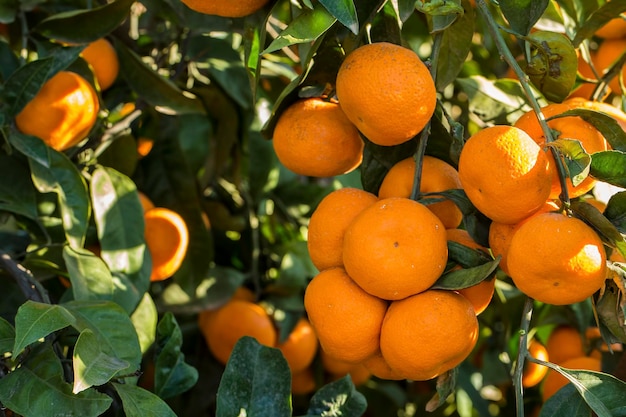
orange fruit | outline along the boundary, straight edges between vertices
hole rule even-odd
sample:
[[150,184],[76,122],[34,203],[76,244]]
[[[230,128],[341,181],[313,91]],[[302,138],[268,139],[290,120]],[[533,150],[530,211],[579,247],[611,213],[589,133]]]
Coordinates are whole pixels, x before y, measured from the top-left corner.
[[468,197],[477,209],[494,221],[507,224],[516,223],[539,210],[549,196],[551,184],[551,174],[547,156],[529,135],[522,130],[514,127],[501,125],[484,128],[470,137],[462,149],[459,162],[459,178]]
[[595,32],[595,35],[600,38],[607,39],[617,39],[626,37],[626,14],[622,14],[618,17],[614,18],[610,20],[604,25]]
[[380,348],[384,359],[390,368],[406,379],[415,380],[429,380],[457,366],[470,354],[476,343],[478,335],[478,324],[474,310],[469,301],[455,291],[429,290],[402,300],[394,301],[390,304],[381,329]]
[[601,240],[595,232],[581,220],[556,213],[542,213],[528,220],[514,233],[508,252],[507,264],[510,275],[518,289],[527,295],[541,302],[557,305],[571,304],[582,301],[596,292],[602,287],[606,278],[606,254]]
[[142,158],[148,155],[152,149],[154,145],[154,140],[150,138],[144,137],[139,137],[137,140],[137,148],[138,158]]
[[585,108],[596,111],[604,113],[610,116],[620,125],[623,130],[626,130],[626,113],[620,109],[608,103],[600,101],[593,101],[581,98],[575,97],[570,98],[563,103],[576,108]]
[[315,390],[317,386],[314,373],[312,369],[309,367],[301,371],[292,374],[291,379],[291,389],[293,394],[298,395],[305,395],[311,393]]
[[[447,190],[462,188],[458,173],[455,168],[440,159],[426,155],[423,159],[420,186],[420,193],[434,193]],[[378,195],[380,199],[396,197],[410,198],[412,191],[415,175],[416,164],[413,157],[409,157],[395,164],[385,176],[378,191]],[[450,200],[425,205],[433,212],[443,223],[446,228],[457,228],[462,222],[462,213],[455,203]],[[441,198],[442,196],[432,195],[424,198]]]
[[305,290],[304,303],[309,319],[315,330],[322,348],[331,356],[339,360],[354,363],[362,361],[377,351],[379,347],[380,330],[387,307],[386,302],[365,292],[348,276],[343,268],[331,268],[321,272],[312,279]]
[[404,47],[386,42],[378,42],[359,47],[347,55],[339,69],[336,81],[336,93],[340,104],[346,115],[369,140],[376,144],[386,146],[396,145],[410,140],[424,128],[432,116],[436,105],[436,91],[434,82],[428,69],[415,52]]
[[[495,279],[486,279],[475,285],[465,288],[457,290],[463,296],[471,303],[477,315],[483,312],[488,306],[493,296],[495,289]],[[474,249],[478,249],[487,252],[487,249],[483,247],[476,242],[474,240],[466,230],[460,229],[446,229],[447,241],[453,241]]]
[[358,167],[361,163],[364,144],[357,129],[348,119],[338,104],[318,98],[307,98],[296,102],[288,107],[280,116],[275,128],[272,141],[277,156],[281,163],[290,170],[300,175],[319,177],[330,177],[347,173]]
[[[588,99],[592,96],[596,86],[596,84],[589,82],[582,82],[579,86],[575,87],[569,95],[568,98],[573,98],[578,97]],[[587,79],[594,80],[597,78],[593,70],[588,62],[586,62],[584,58],[577,48],[578,66],[578,73],[583,77]],[[591,59],[593,63],[595,53],[594,51],[590,51]]]
[[215,15],[225,17],[243,17],[254,13],[262,8],[270,0],[240,0],[236,1],[228,0],[180,0],[191,9],[197,12],[210,15]]
[[[605,39],[600,44],[595,55],[594,65],[600,74],[602,74],[612,66],[612,64],[620,58],[626,50],[626,38],[621,38],[617,39]],[[626,67],[622,67],[621,71],[618,72],[618,75],[611,79],[608,84],[611,89],[614,93],[619,94],[621,90],[620,83],[620,79],[623,80],[626,75]]]
[[[572,139],[579,140],[587,153],[591,154],[597,152],[607,150],[607,143],[603,135],[592,125],[578,117],[564,117],[548,121],[548,126],[558,134],[554,138]],[[540,127],[538,120],[533,110],[518,118],[514,126],[525,131],[541,146],[545,146],[545,137]],[[568,110],[578,108],[579,100],[571,100],[558,104],[550,104],[542,109],[542,113],[548,118]],[[595,184],[597,180],[589,176],[574,188],[571,179],[567,179],[569,197],[574,198],[587,193]],[[549,199],[559,199],[561,188],[557,169],[551,152],[547,151],[552,173],[552,184]]]
[[551,362],[559,365],[570,359],[582,356],[586,356],[586,352],[583,343],[582,336],[576,328],[568,325],[559,325],[550,334],[547,340],[546,347]]
[[347,362],[337,359],[331,356],[324,350],[320,348],[320,356],[323,368],[327,372],[334,375],[346,375],[355,365],[355,363]]
[[101,38],[87,45],[81,54],[82,58],[91,66],[99,86],[102,91],[106,90],[113,84],[119,73],[119,60],[116,52],[112,44],[106,38]]
[[149,210],[156,207],[155,206],[154,204],[146,194],[140,191],[138,191],[138,193],[139,199],[143,209],[144,213]]
[[215,312],[209,320],[199,320],[200,329],[212,354],[221,364],[226,364],[235,345],[240,338],[246,336],[254,337],[260,344],[270,347],[275,347],[277,339],[277,332],[270,317],[262,307],[252,302],[234,299]]
[[[549,368],[527,360],[524,367],[522,378],[522,385],[527,388],[535,386],[541,382],[548,372]],[[546,362],[549,360],[549,356],[546,347],[537,341],[535,340],[531,340],[528,346],[528,351],[531,356],[535,358]]]
[[377,352],[377,353],[364,361],[364,365],[366,369],[368,369],[371,374],[372,375],[378,378],[388,380],[401,380],[405,379],[390,367],[383,357],[381,352]]
[[521,227],[521,225],[531,218],[539,214],[547,212],[557,211],[559,208],[557,204],[551,201],[547,201],[537,212],[515,224],[506,224],[495,222],[490,223],[488,239],[491,251],[494,257],[501,256],[501,259],[499,265],[504,272],[508,274],[507,260],[507,256],[511,241],[515,232]]
[[318,346],[318,341],[314,329],[306,318],[301,318],[298,322],[285,341],[276,346],[283,354],[292,372],[295,373],[306,369],[312,362],[317,352]]
[[355,386],[362,385],[370,379],[372,375],[368,368],[367,368],[362,364],[360,363],[353,366],[349,372],[352,381]]
[[93,87],[82,77],[72,72],[66,71],[61,71],[45,82],[43,86],[35,96],[21,111],[15,118],[16,126],[22,133],[38,137],[44,141],[50,147],[58,151],[63,151],[76,145],[86,137],[96,122],[99,110],[99,99]]
[[359,213],[376,202],[378,198],[373,194],[357,188],[346,187],[332,192],[323,198],[309,219],[307,246],[311,260],[318,269],[322,270],[334,267],[343,266],[343,245],[344,235],[349,225]]
[[[542,387],[542,397],[544,402],[562,388],[569,383],[569,380],[556,371],[550,369],[548,372]],[[595,371],[600,372],[602,369],[601,361],[596,358],[585,356],[573,358],[560,364],[561,367],[569,369]]]
[[189,242],[189,234],[185,222],[181,216],[168,208],[157,207],[149,210],[144,213],[145,230],[145,240],[152,259],[152,271],[150,281],[160,281],[171,277],[180,267],[186,255]]
[[388,198],[376,202],[361,212],[349,226],[344,236],[343,259],[347,273],[359,286],[372,295],[387,300],[401,299],[426,290],[439,278],[445,269],[447,258],[447,242],[445,229],[442,223],[426,206],[407,198]]

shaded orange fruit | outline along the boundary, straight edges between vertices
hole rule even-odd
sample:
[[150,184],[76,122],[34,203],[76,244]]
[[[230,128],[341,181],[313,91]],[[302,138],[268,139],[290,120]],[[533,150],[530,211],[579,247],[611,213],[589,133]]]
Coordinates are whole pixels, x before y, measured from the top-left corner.
[[[444,161],[434,157],[426,155],[423,159],[420,186],[420,193],[434,193],[447,190],[462,188],[456,169]],[[396,197],[410,198],[414,182],[416,162],[412,156],[395,164],[385,176],[378,191],[378,195],[380,199]],[[455,228],[460,225],[463,217],[459,208],[450,200],[429,204],[425,204],[443,223],[446,228]],[[435,195],[424,197],[435,199],[443,197]]]
[[401,380],[406,379],[390,367],[383,357],[381,352],[378,352],[372,356],[364,361],[364,365],[366,369],[368,369],[371,374],[372,375],[378,378],[388,380]]
[[606,254],[601,240],[595,232],[581,220],[556,213],[542,213],[525,222],[514,234],[509,248],[507,263],[510,275],[518,289],[527,295],[541,302],[558,305],[570,304],[582,301],[600,289],[603,285],[606,278]]
[[507,224],[516,223],[539,210],[549,196],[551,184],[551,173],[547,156],[526,132],[515,127],[500,125],[484,128],[470,137],[462,149],[459,162],[459,178],[468,197],[477,209],[494,221]]
[[140,191],[138,191],[138,196],[143,209],[144,213],[149,210],[156,207],[155,206],[154,204],[151,200],[146,194]]
[[[571,98],[578,97],[588,99],[592,96],[596,86],[596,84],[589,82],[583,82],[578,86],[574,88],[568,97]],[[597,78],[593,70],[589,64],[584,58],[577,48],[578,66],[578,72],[580,76],[590,80],[596,80]],[[592,63],[594,59],[595,51],[590,51]]]
[[322,348],[327,354],[341,361],[356,363],[362,361],[377,351],[379,347],[380,329],[387,307],[386,302],[365,292],[348,276],[343,268],[331,268],[321,272],[312,279],[305,290],[304,303],[309,319],[315,330]]
[[20,112],[15,118],[16,126],[22,133],[39,137],[49,146],[58,151],[63,151],[76,145],[86,137],[96,122],[99,110],[99,99],[93,87],[83,78],[77,74],[67,71],[61,71],[45,82],[43,86],[35,96]]
[[182,217],[175,212],[169,209],[161,207],[157,207],[149,210],[144,213],[145,230],[145,240],[152,259],[152,271],[150,281],[160,281],[171,277],[180,267],[186,255],[189,242],[189,235],[187,227]]
[[[590,154],[607,150],[607,143],[604,137],[594,126],[578,117],[563,117],[547,121],[548,126],[556,133],[555,139],[572,139],[580,141],[586,152]],[[538,120],[533,110],[518,118],[514,126],[525,131],[541,146],[546,146],[545,137],[540,127]],[[581,183],[574,187],[571,180],[567,178],[568,193],[570,198],[574,198],[584,194],[594,187],[596,180],[589,175]],[[570,100],[559,104],[551,104],[541,109],[546,118],[554,116],[578,107],[579,100]],[[558,199],[561,192],[561,187],[557,169],[551,152],[547,151],[552,173],[552,184],[549,199]]]
[[380,348],[384,359],[393,370],[406,379],[415,380],[429,380],[457,366],[469,355],[476,343],[478,335],[478,323],[473,307],[468,300],[455,291],[430,290],[391,303],[382,325],[380,341]]
[[594,101],[576,97],[567,100],[563,103],[576,108],[585,108],[593,110],[604,113],[614,118],[615,121],[621,126],[623,130],[626,130],[626,113],[620,109],[608,103],[600,101]]
[[[607,70],[623,55],[626,50],[626,38],[621,38],[617,39],[606,39],[601,42],[594,57],[595,57],[594,64],[599,73],[602,74]],[[614,93],[619,94],[621,90],[620,84],[620,80],[624,81],[626,74],[626,67],[622,67],[616,76],[609,81],[608,85]]]
[[152,149],[154,145],[154,140],[150,138],[144,137],[139,137],[137,140],[137,151],[139,158],[142,158],[148,155]]
[[406,198],[388,198],[376,202],[361,212],[349,226],[344,236],[343,259],[346,271],[359,286],[372,295],[387,300],[398,300],[426,290],[441,276],[446,265],[448,249],[445,228],[440,220],[422,204]]
[[618,17],[614,18],[610,20],[596,31],[595,34],[597,37],[605,39],[617,39],[626,37],[626,14],[622,14]]
[[568,325],[559,325],[550,334],[547,340],[546,347],[551,362],[559,365],[570,359],[582,356],[586,356],[586,352],[583,344],[583,340],[582,336],[576,328]]
[[298,395],[305,395],[311,393],[316,390],[316,382],[314,373],[312,369],[309,367],[301,371],[292,374],[291,379],[291,389],[293,394]]
[[246,336],[254,337],[260,344],[270,347],[275,347],[277,340],[277,332],[270,317],[262,307],[252,302],[234,299],[215,312],[209,320],[199,320],[200,329],[212,354],[221,364],[226,364],[235,345],[240,338]]
[[318,339],[312,326],[306,318],[301,318],[298,322],[285,341],[276,346],[281,351],[293,373],[301,371],[307,368],[312,362],[317,352],[318,346]]
[[[485,279],[478,284],[465,288],[457,290],[463,296],[471,303],[477,315],[483,312],[488,306],[493,296],[495,289],[495,279]],[[487,253],[487,249],[483,247],[476,242],[465,229],[446,229],[447,240],[456,242],[471,248],[481,250]]]
[[[548,367],[526,360],[522,376],[522,385],[527,388],[535,386],[541,382],[548,372]],[[549,360],[549,356],[546,347],[537,341],[532,339],[528,346],[528,351],[531,356],[535,358],[546,362]]]
[[[544,402],[548,400],[553,395],[562,388],[569,383],[569,380],[556,371],[550,369],[548,372],[542,387],[542,397]],[[602,370],[601,361],[596,358],[583,356],[570,359],[560,364],[561,367],[569,369],[595,371],[599,372]]]
[[331,374],[338,375],[346,375],[355,365],[355,363],[342,361],[331,356],[324,350],[320,348],[320,356],[322,365],[325,371]]
[[332,267],[343,266],[343,243],[345,233],[349,225],[359,213],[376,202],[378,198],[373,194],[357,188],[346,187],[329,193],[318,205],[310,218],[308,229],[307,245],[311,261],[320,271]]
[[200,13],[225,17],[243,17],[254,13],[262,8],[270,0],[240,0],[236,1],[228,0],[180,0],[191,9]]
[[415,52],[404,47],[386,42],[378,42],[359,47],[347,55],[339,70],[336,81],[336,92],[339,102],[347,117],[369,140],[378,145],[389,146],[396,145],[410,140],[424,128],[433,114],[436,106],[436,91],[434,82],[428,69]]
[[102,91],[106,90],[113,84],[119,73],[119,60],[116,52],[112,44],[106,38],[101,38],[87,45],[81,54],[82,58],[91,66],[99,86]]
[[362,160],[363,142],[356,127],[351,123],[337,103],[326,101],[320,98],[307,98],[296,102],[288,107],[280,116],[275,128],[272,142],[277,156],[281,163],[290,170],[300,175],[319,177],[329,177],[347,173],[358,167]]

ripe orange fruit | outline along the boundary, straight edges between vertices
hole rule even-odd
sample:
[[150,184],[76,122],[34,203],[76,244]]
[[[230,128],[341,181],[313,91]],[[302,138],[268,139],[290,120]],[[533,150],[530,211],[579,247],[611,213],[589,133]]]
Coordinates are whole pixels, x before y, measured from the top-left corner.
[[[420,193],[434,193],[447,190],[462,188],[458,173],[455,168],[440,159],[426,155],[423,159],[420,187]],[[412,191],[415,175],[416,164],[413,157],[409,157],[395,164],[385,176],[378,191],[378,195],[380,199],[396,197],[410,198]],[[425,205],[427,208],[437,215],[447,229],[459,227],[462,220],[462,213],[455,203],[450,200]],[[424,198],[441,198],[441,196],[433,195]]]
[[353,170],[361,163],[364,144],[357,129],[348,119],[337,103],[326,101],[320,98],[307,98],[296,102],[288,107],[280,116],[275,128],[272,141],[277,156],[281,163],[290,170],[300,175],[319,177],[329,177],[344,174]]
[[225,17],[243,17],[254,13],[262,8],[270,0],[240,0],[236,1],[228,0],[180,0],[191,9],[200,13]]
[[604,25],[595,32],[595,35],[600,38],[607,39],[617,39],[626,37],[626,14],[622,14],[618,17],[614,18],[610,20]]
[[[542,397],[544,402],[562,388],[569,383],[569,380],[554,370],[550,369],[548,372],[542,387]],[[601,361],[596,358],[584,356],[567,360],[560,365],[564,368],[580,370],[601,371],[602,369]]]
[[144,137],[139,137],[137,140],[137,148],[138,158],[142,158],[148,155],[152,149],[154,145],[154,140],[150,138]]
[[581,98],[577,97],[573,97],[565,101],[564,103],[572,107],[577,108],[585,108],[593,110],[604,113],[614,118],[614,119],[622,128],[622,129],[626,130],[626,113],[620,109],[608,103],[600,101],[594,101]]
[[546,348],[551,362],[560,365],[570,359],[582,356],[586,356],[586,351],[583,344],[583,340],[582,336],[577,329],[569,325],[561,325],[554,328],[547,339]]
[[139,199],[143,209],[144,213],[149,210],[156,207],[155,206],[154,204],[146,194],[140,191],[138,191],[138,193]]
[[103,91],[107,89],[113,84],[119,73],[119,60],[116,52],[112,44],[106,38],[101,38],[91,43],[82,51],[81,56],[92,68],[96,79],[101,90]]
[[285,341],[276,346],[283,354],[292,372],[295,373],[305,370],[311,364],[317,352],[318,346],[318,339],[312,326],[306,318],[301,318],[296,325]]
[[369,140],[376,144],[386,146],[396,145],[410,140],[424,128],[432,116],[436,105],[436,91],[434,82],[428,69],[415,52],[401,46],[385,42],[379,42],[362,46],[354,50],[345,58],[338,72],[336,83],[336,93],[340,104],[346,115]]
[[332,192],[322,199],[311,216],[309,222],[307,244],[310,257],[312,262],[320,271],[332,267],[343,266],[343,247],[344,235],[349,225],[359,213],[376,202],[378,198],[373,194],[357,188],[346,187]]
[[152,259],[152,271],[150,281],[160,281],[171,277],[180,267],[186,255],[189,242],[189,234],[185,222],[181,216],[175,212],[169,209],[161,207],[157,207],[149,210],[144,213],[145,230],[145,240]]
[[[596,85],[590,82],[585,82],[574,88],[568,97],[573,98],[578,97],[588,99],[592,96],[593,92],[595,89]],[[587,79],[594,80],[597,78],[588,62],[587,63],[577,48],[578,66],[578,73],[583,77]],[[590,51],[591,59],[593,63],[594,60],[595,51]]]
[[354,363],[361,362],[378,350],[381,326],[387,307],[386,302],[365,292],[348,276],[343,268],[331,268],[321,272],[312,279],[305,290],[304,303],[309,319],[315,330],[322,348],[327,354],[339,360]]
[[[495,289],[495,279],[486,279],[475,285],[458,290],[457,291],[467,299],[472,305],[477,315],[483,312],[488,306],[493,296]],[[474,249],[478,249],[487,252],[487,249],[478,244],[469,234],[466,230],[460,229],[446,229],[447,241],[453,241]]]
[[291,386],[292,394],[299,395],[305,395],[315,391],[317,386],[314,373],[312,369],[309,367],[299,372],[292,373],[291,380]]
[[468,197],[477,209],[494,221],[507,224],[513,224],[539,210],[549,196],[551,184],[551,174],[547,156],[528,134],[522,130],[514,127],[501,125],[489,127],[479,131],[470,137],[462,149],[459,162],[459,178]]
[[514,234],[509,248],[507,263],[510,275],[518,289],[532,298],[545,303],[557,305],[571,304],[582,301],[600,289],[603,285],[606,278],[606,254],[601,240],[595,232],[581,220],[556,213],[542,213],[525,222]]
[[473,307],[464,297],[453,291],[429,290],[402,300],[392,302],[383,321],[380,340],[380,348],[384,359],[393,370],[406,379],[415,380],[429,380],[457,366],[469,355],[476,343],[478,335],[478,324]]
[[219,309],[207,320],[199,320],[200,329],[212,354],[221,364],[226,364],[235,345],[240,338],[246,336],[254,337],[260,344],[271,347],[276,346],[277,332],[270,317],[262,307],[252,302],[234,299]]
[[374,296],[388,300],[398,300],[426,290],[439,278],[445,268],[447,259],[447,240],[444,226],[438,218],[422,204],[406,198],[389,198],[378,201],[361,212],[349,226],[344,236],[343,259],[347,273],[363,289]]
[[99,110],[99,99],[93,87],[82,77],[72,72],[66,71],[61,71],[48,80],[34,97],[21,111],[15,118],[16,126],[22,133],[39,137],[50,147],[58,151],[63,151],[76,145],[86,137],[96,122]]
[[[626,49],[626,38],[620,38],[618,39],[607,39],[603,40],[597,50],[593,63],[600,74],[611,67],[614,62],[623,54]],[[620,85],[620,79],[625,81],[626,71],[626,67],[622,67],[622,68],[618,75],[611,79],[608,84],[611,89],[614,93],[619,94],[621,90]]]
[[322,349],[320,349],[320,356],[322,365],[324,370],[330,374],[337,375],[346,375],[355,365],[355,363],[342,361],[335,358],[331,356]]
[[405,379],[390,367],[383,357],[381,352],[377,352],[377,353],[364,361],[364,365],[367,370],[374,376],[381,379],[390,380],[401,380]]
[[[547,124],[553,131],[558,132],[557,138],[572,139],[579,140],[587,153],[593,153],[607,150],[607,143],[603,135],[592,125],[578,117],[564,117],[551,120]],[[541,146],[545,146],[545,137],[540,127],[538,120],[533,110],[518,118],[514,126],[525,131]],[[589,176],[574,188],[571,179],[567,179],[569,197],[574,198],[584,194],[593,188],[597,181]],[[551,104],[543,108],[542,112],[547,118],[579,107],[577,99],[558,104]],[[552,154],[548,152],[552,175],[552,183],[549,199],[558,199],[561,192],[561,187],[557,170]]]
[[[526,360],[522,377],[522,385],[527,388],[535,386],[541,382],[548,372],[549,368]],[[528,351],[531,356],[535,358],[546,362],[549,360],[549,356],[546,347],[537,341],[532,339],[528,346]]]

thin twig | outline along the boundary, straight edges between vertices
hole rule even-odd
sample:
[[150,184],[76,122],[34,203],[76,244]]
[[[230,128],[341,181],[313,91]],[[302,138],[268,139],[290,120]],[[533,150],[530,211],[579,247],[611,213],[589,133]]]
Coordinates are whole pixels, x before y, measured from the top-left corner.
[[7,253],[0,251],[0,267],[9,273],[9,274],[15,281],[24,295],[30,300],[50,304],[50,300],[45,289],[36,281],[30,272],[20,264],[14,261]]

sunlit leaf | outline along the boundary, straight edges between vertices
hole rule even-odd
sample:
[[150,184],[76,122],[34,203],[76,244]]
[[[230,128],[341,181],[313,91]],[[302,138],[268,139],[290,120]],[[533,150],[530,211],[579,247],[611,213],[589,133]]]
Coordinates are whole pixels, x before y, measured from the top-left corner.
[[75,300],[110,300],[113,298],[114,288],[113,278],[108,268],[102,259],[90,251],[83,249],[75,249],[68,246],[63,248],[63,258],[67,267],[70,278],[72,292]]
[[588,177],[591,161],[590,154],[586,153],[580,141],[569,138],[560,138],[555,141],[548,144],[548,146],[556,148],[563,157],[569,178],[571,179],[573,185],[577,186]]
[[604,214],[620,231],[622,233],[626,234],[626,191],[622,191],[613,195],[609,200],[606,208],[605,209]]
[[601,181],[604,181],[619,187],[626,188],[626,152],[612,150],[614,151],[605,151],[592,154],[592,158],[590,170],[591,175]]
[[580,117],[587,122],[593,125],[604,137],[614,150],[617,150],[626,152],[626,133],[614,118],[608,114],[588,109],[572,109],[550,119],[571,116],[576,116]]
[[156,395],[140,387],[134,385],[126,384],[112,383],[115,390],[120,397],[124,411],[125,417],[144,417],[148,415],[152,416],[167,417],[176,417],[176,415],[165,401],[164,401]]
[[32,301],[26,301],[18,310],[15,319],[15,343],[12,349],[14,358],[21,353],[27,346],[47,336],[55,331],[62,329],[75,323],[75,317],[62,306],[40,303]]
[[131,320],[136,330],[142,353],[147,352],[154,342],[156,337],[156,330],[158,318],[158,313],[153,300],[150,294],[146,292],[141,301],[131,316]]

